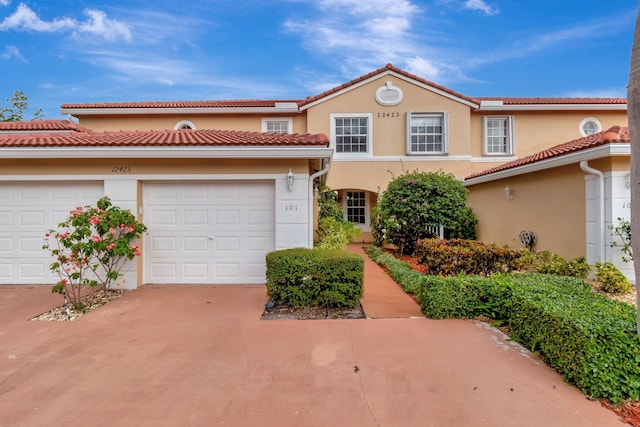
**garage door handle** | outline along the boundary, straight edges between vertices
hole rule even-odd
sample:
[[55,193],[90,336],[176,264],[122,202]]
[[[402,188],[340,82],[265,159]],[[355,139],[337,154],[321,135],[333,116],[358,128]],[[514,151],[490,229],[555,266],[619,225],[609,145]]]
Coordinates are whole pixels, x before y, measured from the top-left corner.
[[208,236],[208,240],[214,240],[214,237],[212,236]]

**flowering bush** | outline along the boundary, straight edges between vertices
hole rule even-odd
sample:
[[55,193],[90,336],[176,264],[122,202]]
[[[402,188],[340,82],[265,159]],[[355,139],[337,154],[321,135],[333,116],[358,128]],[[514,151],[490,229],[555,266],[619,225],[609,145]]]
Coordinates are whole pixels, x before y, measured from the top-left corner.
[[147,229],[145,225],[138,222],[131,212],[112,205],[109,197],[104,197],[97,201],[96,206],[80,206],[71,211],[68,219],[46,233],[47,241],[43,247],[56,259],[50,266],[50,270],[56,273],[60,279],[52,288],[52,292],[67,295],[74,309],[80,310],[84,308],[80,302],[81,292],[86,286],[93,287],[97,286],[105,291],[113,285],[120,285],[117,281],[122,275],[121,270],[125,263],[140,255],[139,245],[134,243]]

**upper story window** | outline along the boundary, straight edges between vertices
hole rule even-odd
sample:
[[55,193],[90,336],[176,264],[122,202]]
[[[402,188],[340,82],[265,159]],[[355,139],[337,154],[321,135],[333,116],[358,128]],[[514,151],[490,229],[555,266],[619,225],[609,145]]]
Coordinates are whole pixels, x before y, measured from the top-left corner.
[[292,118],[263,118],[262,121],[262,132],[271,133],[292,133]]
[[484,155],[513,155],[513,116],[484,116]]
[[579,128],[580,134],[583,136],[588,136],[602,131],[602,126],[600,122],[596,118],[588,117],[581,121]]
[[445,154],[447,151],[447,113],[407,113],[407,154]]
[[331,114],[331,134],[332,144],[335,148],[337,154],[371,154],[372,130],[372,114],[367,113],[365,114]]
[[195,130],[196,128],[195,124],[192,122],[188,120],[181,120],[183,121],[179,121],[174,127],[174,130]]

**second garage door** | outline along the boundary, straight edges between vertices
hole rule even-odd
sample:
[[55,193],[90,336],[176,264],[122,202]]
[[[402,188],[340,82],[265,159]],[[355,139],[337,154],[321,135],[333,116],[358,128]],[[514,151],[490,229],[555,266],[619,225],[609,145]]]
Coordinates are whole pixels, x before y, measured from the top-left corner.
[[242,284],[265,283],[265,254],[274,249],[275,233],[274,207],[275,187],[274,182],[180,182],[144,183],[143,188],[143,219],[148,228],[144,250],[144,283],[191,284]]

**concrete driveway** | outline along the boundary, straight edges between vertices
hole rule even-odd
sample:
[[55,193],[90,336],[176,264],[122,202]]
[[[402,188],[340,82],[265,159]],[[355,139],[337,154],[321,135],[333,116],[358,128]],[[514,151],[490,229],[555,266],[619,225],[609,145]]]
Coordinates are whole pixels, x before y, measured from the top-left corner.
[[578,390],[563,383],[559,376],[524,350],[505,341],[499,333],[473,321],[453,320],[438,321],[421,318],[349,320],[259,321],[266,295],[264,287],[183,286],[146,286],[72,322],[39,322],[26,320],[60,303],[60,298],[45,287],[0,287],[0,426],[438,426],[624,426],[613,413],[586,399]]

